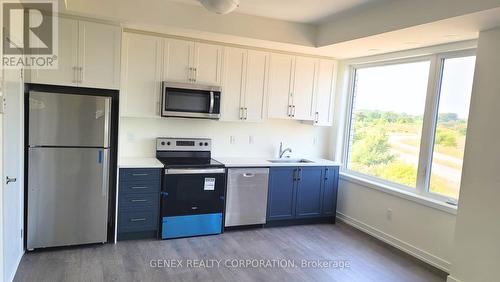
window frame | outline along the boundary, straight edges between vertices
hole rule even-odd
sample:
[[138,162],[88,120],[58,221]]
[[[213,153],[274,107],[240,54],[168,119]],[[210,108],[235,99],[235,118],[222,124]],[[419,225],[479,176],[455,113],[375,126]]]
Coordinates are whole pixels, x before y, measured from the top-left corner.
[[[435,136],[438,119],[441,85],[443,74],[445,60],[448,59],[472,56],[476,56],[476,49],[472,48],[464,50],[435,53],[434,54],[404,58],[396,58],[373,62],[356,63],[348,65],[348,95],[346,101],[345,121],[344,128],[343,149],[341,157],[343,161],[342,172],[347,175],[386,187],[390,187],[405,193],[410,193],[436,201],[443,202],[450,205],[456,205],[459,200],[436,193],[430,191],[430,183]],[[417,173],[416,186],[412,187],[386,180],[380,178],[355,171],[348,168],[349,152],[351,146],[352,118],[353,113],[356,76],[356,71],[365,68],[420,62],[430,61],[429,74],[427,84],[427,91],[425,101],[421,138],[419,152],[419,159],[417,167]]]

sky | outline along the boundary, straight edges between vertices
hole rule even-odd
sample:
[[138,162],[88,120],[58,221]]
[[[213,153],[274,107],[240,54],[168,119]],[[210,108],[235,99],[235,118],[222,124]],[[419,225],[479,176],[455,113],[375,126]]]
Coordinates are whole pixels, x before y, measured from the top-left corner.
[[[429,61],[357,69],[356,76],[356,94],[354,104],[355,110],[371,110],[390,111],[420,116],[424,114],[425,103],[430,65]],[[443,70],[443,77],[440,96],[439,113],[457,113],[460,118],[467,118],[468,116],[475,60],[475,57],[464,57],[460,58],[446,59]]]

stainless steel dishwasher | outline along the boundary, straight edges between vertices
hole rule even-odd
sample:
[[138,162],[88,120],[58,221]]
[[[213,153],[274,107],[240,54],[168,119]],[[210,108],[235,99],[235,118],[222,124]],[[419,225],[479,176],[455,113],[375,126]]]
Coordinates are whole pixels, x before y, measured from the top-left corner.
[[232,168],[228,169],[227,184],[227,196],[225,216],[225,227],[248,225],[266,224],[266,221],[269,168]]

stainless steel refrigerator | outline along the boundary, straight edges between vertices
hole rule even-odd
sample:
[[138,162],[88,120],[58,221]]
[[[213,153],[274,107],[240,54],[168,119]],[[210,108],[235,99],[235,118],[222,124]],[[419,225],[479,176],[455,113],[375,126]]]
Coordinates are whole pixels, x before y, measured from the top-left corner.
[[35,91],[30,91],[29,100],[28,196],[27,235],[27,249],[105,242],[107,242],[108,203],[110,144],[110,133],[111,97],[105,97],[54,93]]

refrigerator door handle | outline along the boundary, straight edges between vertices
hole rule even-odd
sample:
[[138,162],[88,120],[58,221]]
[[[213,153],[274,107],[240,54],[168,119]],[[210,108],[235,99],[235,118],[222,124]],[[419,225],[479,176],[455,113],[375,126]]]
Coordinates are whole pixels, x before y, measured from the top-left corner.
[[111,112],[111,107],[110,102],[111,104],[110,98],[107,98],[104,103],[105,103],[104,120],[104,141],[103,143],[105,148],[109,148],[110,138],[110,126],[111,126],[110,122],[111,122],[110,118]]
[[107,197],[108,188],[109,180],[109,149],[100,150],[99,153],[103,155],[102,162],[103,173],[102,182],[102,190],[101,192],[103,197]]

